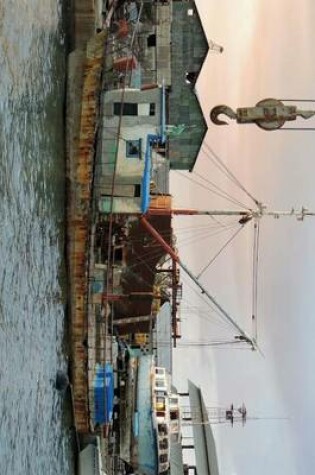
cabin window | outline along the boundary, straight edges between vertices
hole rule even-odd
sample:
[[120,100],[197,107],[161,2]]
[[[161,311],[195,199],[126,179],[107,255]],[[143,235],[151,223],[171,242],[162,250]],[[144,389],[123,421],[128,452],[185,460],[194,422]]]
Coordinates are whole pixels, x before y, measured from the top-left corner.
[[115,102],[114,105],[114,115],[119,116],[121,115],[126,116],[137,116],[138,114],[138,104],[136,103],[132,103],[124,102],[126,103],[119,102]]
[[150,47],[155,47],[156,45],[156,34],[150,34],[147,38],[147,46]]
[[138,105],[138,115],[141,116],[154,116],[155,114],[155,103],[141,103],[139,104]]
[[165,412],[163,411],[157,411],[157,417],[163,417],[164,419],[165,415]]
[[159,446],[160,450],[167,450],[168,448],[168,439],[165,438],[165,439],[160,440],[159,442]]
[[135,184],[134,187],[134,197],[141,197],[141,185],[139,184]]
[[173,420],[178,420],[179,418],[178,412],[176,411],[171,411],[170,414],[170,419]]
[[127,140],[126,143],[126,157],[129,158],[141,158],[141,139],[137,139],[139,140]]
[[118,102],[114,102],[113,112],[115,116],[155,116],[155,103],[132,103],[124,102],[126,103]]
[[123,249],[121,248],[118,248],[114,249],[114,260],[117,261],[122,261],[123,257]]
[[158,424],[158,430],[159,434],[163,434],[167,435],[168,431],[168,428],[166,424]]
[[150,116],[154,116],[155,114],[155,103],[150,103]]
[[168,455],[166,454],[161,454],[159,457],[159,461],[160,463],[164,463],[168,462]]
[[165,393],[166,395],[165,391],[155,391],[156,396],[157,398],[161,397],[165,397]]

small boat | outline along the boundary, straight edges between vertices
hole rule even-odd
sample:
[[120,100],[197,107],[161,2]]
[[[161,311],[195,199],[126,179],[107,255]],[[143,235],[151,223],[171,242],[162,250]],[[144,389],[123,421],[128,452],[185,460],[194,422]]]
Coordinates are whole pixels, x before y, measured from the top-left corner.
[[128,464],[132,466],[135,472],[142,475],[154,475],[167,473],[170,466],[170,450],[171,442],[178,442],[180,438],[180,420],[179,397],[177,393],[172,392],[170,376],[165,368],[156,366],[152,355],[139,355],[130,355],[128,364],[127,373],[123,388],[124,401],[121,405],[120,424],[120,450],[121,456]]

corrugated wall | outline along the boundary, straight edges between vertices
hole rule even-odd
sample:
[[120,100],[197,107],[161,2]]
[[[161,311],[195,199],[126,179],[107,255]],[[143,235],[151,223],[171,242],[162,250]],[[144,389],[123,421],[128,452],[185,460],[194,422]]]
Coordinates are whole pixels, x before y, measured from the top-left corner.
[[[194,92],[194,84],[190,85],[186,83],[185,78],[187,72],[196,72],[196,76],[201,69],[209,48],[194,1],[185,2],[173,2],[173,16],[171,36],[172,41],[171,60],[172,77],[177,79],[172,84],[172,88],[169,94],[169,124],[175,125],[184,124],[190,127],[177,137],[170,137],[169,144],[170,167],[174,169],[184,169],[191,170],[196,160],[201,145],[207,129],[206,123],[198,100]],[[190,9],[194,15],[187,14]]]

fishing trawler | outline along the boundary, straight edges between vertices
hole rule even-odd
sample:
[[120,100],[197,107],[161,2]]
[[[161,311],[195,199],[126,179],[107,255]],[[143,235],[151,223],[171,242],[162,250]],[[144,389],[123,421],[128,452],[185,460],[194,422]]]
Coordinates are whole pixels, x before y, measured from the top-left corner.
[[[178,256],[172,225],[172,214],[203,214],[193,210],[173,210],[169,188],[169,169],[193,171],[207,128],[194,86],[209,48],[194,1],[160,1],[144,2],[129,2],[127,11],[111,8],[112,22],[100,32],[86,32],[90,39],[73,53],[69,60],[68,89],[68,171],[69,189],[68,212],[68,249],[70,292],[72,385],[76,429],[81,434],[98,433],[106,438],[111,428],[115,360],[112,348],[116,337],[137,332],[149,335],[154,328],[159,308],[167,301],[172,303],[172,332],[174,346],[179,335],[177,313],[181,292],[179,267],[191,277],[203,295],[211,301],[236,331],[233,343],[248,344],[250,348],[257,349],[256,335],[248,335],[191,272]],[[170,461],[170,440],[180,438],[178,396],[171,391],[169,377],[163,368],[155,365],[153,355],[129,354],[123,384],[118,386],[121,402],[119,412],[119,457],[137,473],[148,475],[167,472]],[[258,203],[255,209],[227,212],[238,217],[240,227],[269,213]],[[222,211],[212,210],[203,213],[217,217]],[[161,284],[158,275],[168,276],[167,285]],[[307,215],[304,209],[299,217]]]
[[[176,309],[180,295],[179,273],[175,262],[165,271],[162,265],[167,256],[165,250],[150,237],[139,218],[150,208],[170,208],[171,198],[169,194],[169,169],[191,170],[196,160],[207,126],[194,90],[194,85],[210,46],[193,0],[187,1],[111,2],[100,32],[98,23],[91,17],[95,2],[86,0],[86,10],[83,14],[81,2],[74,2],[75,13],[75,48],[68,58],[67,134],[68,216],[68,259],[69,265],[72,369],[71,374],[76,428],[80,434],[94,433],[100,426],[107,431],[111,423],[107,416],[100,421],[95,412],[98,369],[110,364],[113,370],[115,363],[112,348],[115,336],[138,331],[148,334],[155,323],[159,307],[166,301],[172,301],[173,314],[172,319],[173,333],[176,334]],[[147,218],[170,245],[174,240],[170,216],[151,216]],[[170,276],[169,285],[159,285],[157,267]],[[187,46],[191,54],[186,54]]]

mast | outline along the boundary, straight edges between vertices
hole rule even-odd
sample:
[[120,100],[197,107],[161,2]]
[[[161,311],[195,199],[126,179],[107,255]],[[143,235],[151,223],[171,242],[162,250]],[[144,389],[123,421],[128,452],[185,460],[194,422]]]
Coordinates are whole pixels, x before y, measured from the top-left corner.
[[201,291],[221,313],[228,322],[236,329],[239,334],[235,336],[235,339],[249,344],[252,350],[257,350],[257,344],[256,339],[249,336],[221,305],[216,299],[199,281],[197,276],[194,275],[182,261],[174,250],[163,238],[153,226],[149,222],[146,216],[161,215],[159,216],[174,215],[188,216],[195,215],[218,216],[240,216],[239,222],[242,226],[253,219],[257,220],[265,216],[269,216],[277,219],[281,217],[295,217],[298,221],[303,221],[305,217],[311,216],[315,217],[315,212],[311,212],[303,206],[300,211],[293,209],[282,211],[274,211],[268,210],[264,204],[257,202],[257,210],[207,210],[185,209],[157,208],[149,208],[146,215],[140,215],[140,222],[145,228],[165,250],[169,254],[173,261],[178,264],[193,281]]
[[163,216],[167,215],[188,216],[196,215],[203,216],[201,215],[210,216],[239,216],[242,220],[239,224],[244,224],[254,218],[259,219],[266,215],[277,219],[281,217],[294,217],[302,222],[305,217],[315,216],[315,212],[312,212],[303,206],[300,211],[293,208],[289,210],[268,210],[264,204],[258,202],[258,207],[255,211],[251,209],[247,210],[206,210],[188,209],[190,208],[182,209],[178,208],[173,209],[157,208],[149,208],[147,215],[151,216],[158,215]]

